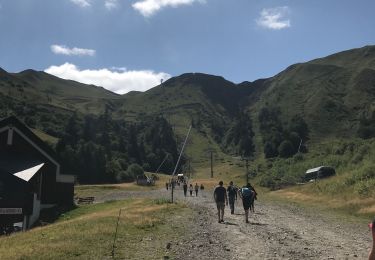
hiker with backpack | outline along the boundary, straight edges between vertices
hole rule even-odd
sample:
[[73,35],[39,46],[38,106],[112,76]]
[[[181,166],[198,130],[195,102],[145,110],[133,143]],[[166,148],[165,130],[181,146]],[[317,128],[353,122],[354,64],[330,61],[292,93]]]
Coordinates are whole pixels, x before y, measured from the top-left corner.
[[234,207],[235,201],[237,198],[237,188],[233,185],[233,181],[230,181],[230,185],[228,186],[227,190],[229,201],[230,208],[231,210],[231,214],[234,214]]
[[243,207],[245,212],[245,222],[248,223],[249,223],[248,219],[249,213],[249,209],[252,202],[254,198],[255,193],[250,188],[251,186],[249,182],[247,185],[240,189],[239,193],[243,203]]
[[216,203],[218,212],[218,223],[222,223],[225,221],[223,220],[225,204],[228,205],[227,193],[225,187],[223,187],[223,181],[220,181],[219,184],[220,185],[216,187],[214,191],[214,199]]

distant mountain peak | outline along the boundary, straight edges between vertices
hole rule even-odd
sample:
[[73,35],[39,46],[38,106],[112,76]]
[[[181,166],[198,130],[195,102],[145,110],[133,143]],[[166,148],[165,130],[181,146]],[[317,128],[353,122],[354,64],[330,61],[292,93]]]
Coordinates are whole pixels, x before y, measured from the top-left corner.
[[6,75],[9,73],[0,67],[0,75]]
[[206,86],[204,87],[213,86],[211,87],[226,85],[230,86],[228,85],[234,86],[235,84],[227,80],[221,76],[212,75],[203,73],[185,73],[178,76],[171,78],[162,84],[165,86],[189,85],[200,86]]

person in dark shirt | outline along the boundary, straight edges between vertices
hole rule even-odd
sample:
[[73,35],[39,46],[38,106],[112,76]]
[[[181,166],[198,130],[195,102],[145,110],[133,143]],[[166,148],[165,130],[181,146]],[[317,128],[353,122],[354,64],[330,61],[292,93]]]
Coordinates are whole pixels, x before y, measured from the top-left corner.
[[198,195],[199,187],[197,183],[196,182],[195,188],[194,186],[195,190],[196,197],[198,197]]
[[230,185],[228,186],[227,190],[229,201],[230,208],[231,210],[231,214],[234,214],[234,207],[235,201],[237,198],[237,188],[233,185],[233,181],[230,181]]
[[184,182],[183,187],[184,194],[185,198],[187,194],[187,189],[188,187],[186,182]]
[[228,205],[227,193],[226,190],[223,186],[223,182],[221,180],[219,183],[219,186],[216,187],[214,191],[214,199],[216,203],[218,212],[218,223],[222,223],[224,222],[223,218],[224,214],[225,204]]

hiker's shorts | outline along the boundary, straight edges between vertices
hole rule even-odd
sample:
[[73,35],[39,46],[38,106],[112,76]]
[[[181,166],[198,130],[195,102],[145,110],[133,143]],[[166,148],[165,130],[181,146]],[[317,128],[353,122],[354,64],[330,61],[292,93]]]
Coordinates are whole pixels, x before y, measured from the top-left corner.
[[250,208],[251,202],[250,200],[243,199],[243,206],[244,210],[248,210]]
[[224,210],[225,206],[225,202],[217,202],[216,205],[217,205],[217,209],[220,210]]

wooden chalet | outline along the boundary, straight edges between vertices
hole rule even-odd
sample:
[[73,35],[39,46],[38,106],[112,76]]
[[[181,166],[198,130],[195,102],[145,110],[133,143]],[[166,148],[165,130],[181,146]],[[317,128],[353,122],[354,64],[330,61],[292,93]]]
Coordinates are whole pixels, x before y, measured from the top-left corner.
[[0,121],[0,228],[9,227],[18,222],[23,222],[22,226],[23,230],[30,228],[39,218],[41,210],[58,206],[68,206],[73,204],[74,184],[75,178],[71,175],[63,175],[60,171],[61,167],[53,150],[39,138],[27,127],[15,117],[10,117]]

